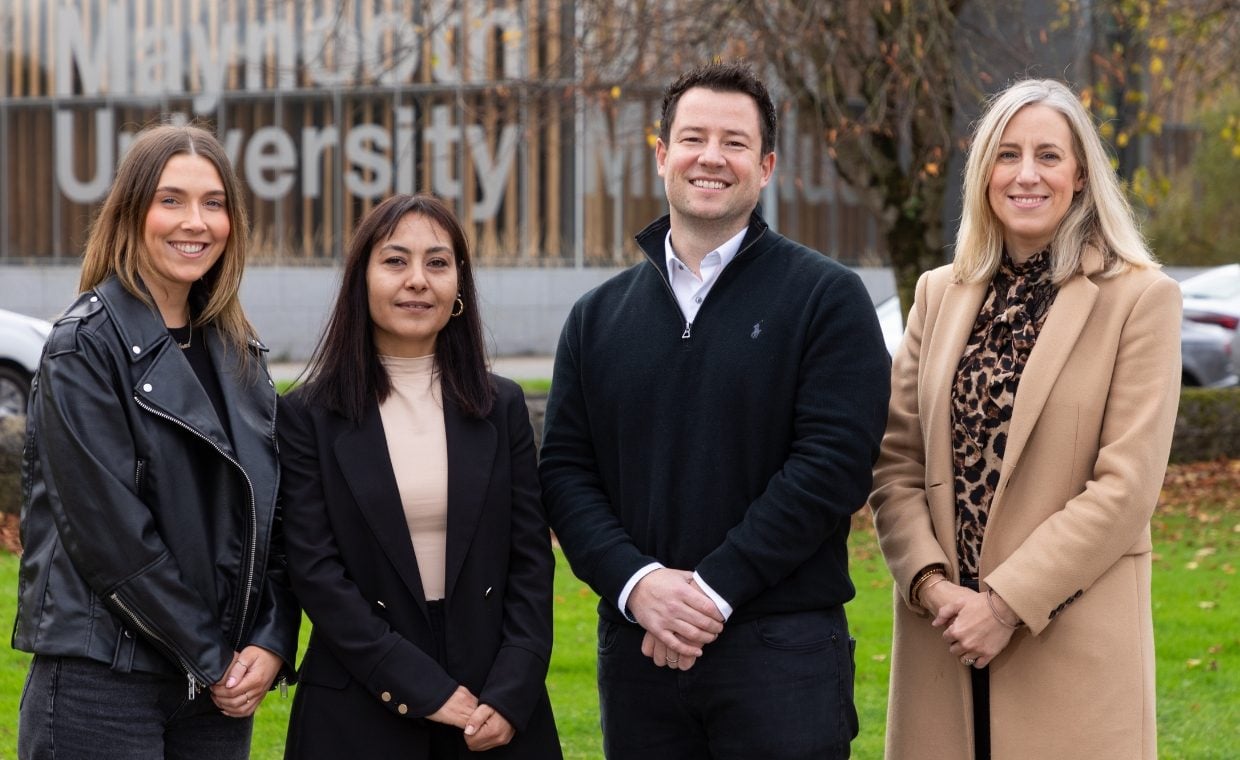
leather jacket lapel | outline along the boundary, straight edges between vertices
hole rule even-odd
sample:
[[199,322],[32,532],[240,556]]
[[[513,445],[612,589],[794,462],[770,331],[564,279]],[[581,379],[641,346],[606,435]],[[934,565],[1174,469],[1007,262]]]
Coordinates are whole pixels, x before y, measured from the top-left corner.
[[[176,346],[155,309],[129,293],[116,278],[108,278],[94,290],[110,314],[125,346],[133,377],[140,371],[133,388],[134,397],[140,406],[205,438],[229,458],[237,459],[234,449],[217,416],[213,405],[207,396],[188,361]],[[221,347],[217,344],[211,348],[218,354]],[[143,370],[138,365],[146,362],[150,364]],[[236,398],[225,392],[225,398]]]

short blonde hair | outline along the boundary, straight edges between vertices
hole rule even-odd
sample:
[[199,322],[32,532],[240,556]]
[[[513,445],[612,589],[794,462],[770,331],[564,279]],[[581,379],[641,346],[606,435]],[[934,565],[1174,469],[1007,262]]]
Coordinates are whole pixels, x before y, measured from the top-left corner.
[[1110,277],[1132,268],[1158,267],[1138,228],[1132,208],[1124,194],[1093,120],[1073,91],[1060,81],[1030,79],[1015,83],[993,97],[976,126],[965,169],[962,219],[956,240],[953,272],[956,282],[987,282],[998,268],[1004,246],[1002,225],[988,202],[988,186],[1002,136],[1010,120],[1024,107],[1035,104],[1049,107],[1063,115],[1072,133],[1072,151],[1085,180],[1084,188],[1075,194],[1050,243],[1051,277],[1058,286],[1078,271],[1086,248],[1095,248],[1103,255],[1103,276]]

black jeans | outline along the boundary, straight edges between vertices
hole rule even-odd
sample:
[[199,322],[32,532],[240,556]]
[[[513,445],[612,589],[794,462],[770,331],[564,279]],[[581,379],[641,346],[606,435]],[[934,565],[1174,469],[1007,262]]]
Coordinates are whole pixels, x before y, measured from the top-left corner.
[[858,723],[853,700],[853,645],[842,606],[834,609],[771,615],[747,621],[727,623],[719,639],[704,648],[704,655],[688,672],[657,667],[639,651],[644,632],[640,627],[600,620],[598,673],[605,756],[610,760],[830,760],[850,757],[850,741],[857,735]]
[[24,760],[214,760],[245,760],[249,755],[253,718],[230,718],[219,712],[208,691],[200,691],[193,700],[188,699],[186,676],[116,672],[102,662],[82,658],[34,656],[21,700],[18,737],[18,757]]

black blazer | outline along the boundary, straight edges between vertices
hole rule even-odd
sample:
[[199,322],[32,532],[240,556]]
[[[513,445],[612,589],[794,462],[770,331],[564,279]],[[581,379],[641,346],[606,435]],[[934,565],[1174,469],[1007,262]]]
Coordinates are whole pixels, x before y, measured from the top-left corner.
[[445,593],[446,665],[439,665],[426,602],[388,451],[377,402],[371,402],[360,425],[307,403],[297,390],[280,402],[279,429],[282,469],[280,495],[284,511],[289,568],[294,590],[314,625],[308,650],[301,664],[285,758],[428,757],[428,715],[440,708],[460,683],[506,717],[517,731],[512,742],[485,755],[498,758],[560,758],[561,753],[545,685],[552,640],[552,584],[554,563],[547,524],[541,507],[532,432],[522,393],[513,382],[495,377],[498,393],[494,409],[485,420],[467,418],[446,398],[444,406],[449,471]]

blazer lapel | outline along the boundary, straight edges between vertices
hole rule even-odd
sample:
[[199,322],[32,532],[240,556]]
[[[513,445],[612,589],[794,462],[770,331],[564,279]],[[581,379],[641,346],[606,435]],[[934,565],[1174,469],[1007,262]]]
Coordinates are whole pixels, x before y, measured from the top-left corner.
[[388,450],[378,406],[373,401],[369,404],[360,426],[348,429],[337,437],[334,443],[334,450],[342,472],[357,505],[386,556],[421,608],[426,613],[425,595]]
[[444,398],[444,415],[448,453],[448,517],[445,580],[445,597],[450,598],[473,539],[485,503],[497,445],[497,431],[489,421],[466,418],[451,400]]
[[1022,373],[1014,404],[1002,466],[1000,488],[1010,475],[1018,461],[1051,391],[1076,343],[1093,309],[1099,288],[1083,274],[1077,274],[1061,287],[1052,305]]

